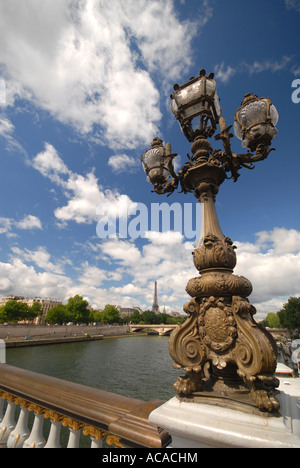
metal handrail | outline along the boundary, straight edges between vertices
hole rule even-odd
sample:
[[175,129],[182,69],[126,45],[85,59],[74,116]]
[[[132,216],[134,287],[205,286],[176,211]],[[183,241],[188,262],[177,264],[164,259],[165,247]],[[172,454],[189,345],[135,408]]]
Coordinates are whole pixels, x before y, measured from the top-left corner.
[[144,447],[157,448],[166,447],[170,442],[170,436],[166,431],[153,425],[148,422],[148,416],[155,409],[165,402],[155,399],[148,402],[142,400],[130,398],[117,394],[41,374],[5,364],[0,364],[0,390],[27,401],[77,421],[81,423],[107,432],[121,438],[126,447]]

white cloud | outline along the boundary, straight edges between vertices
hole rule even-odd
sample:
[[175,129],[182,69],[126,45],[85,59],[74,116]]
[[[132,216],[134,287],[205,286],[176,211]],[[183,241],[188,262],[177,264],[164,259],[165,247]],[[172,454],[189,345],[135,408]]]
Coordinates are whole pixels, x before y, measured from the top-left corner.
[[1,217],[0,220],[0,234],[5,234],[9,232],[11,228],[12,224],[12,220],[9,218]]
[[[185,247],[184,238],[171,232],[155,236],[149,236],[148,240],[140,248],[130,240],[110,239],[92,245],[93,262],[85,261],[78,266],[69,265],[70,273],[73,267],[72,279],[65,274],[66,259],[55,260],[51,255],[44,246],[33,250],[13,247],[9,263],[0,263],[0,295],[17,294],[51,296],[65,301],[75,294],[83,295],[95,307],[103,307],[108,303],[125,306],[139,306],[145,309],[150,308],[153,302],[154,280],[158,280],[158,300],[162,311],[164,304],[169,312],[173,310],[182,312],[182,305],[190,299],[185,289],[190,278],[197,277],[198,273],[193,264],[192,257]],[[253,283],[253,291],[248,299],[257,309],[256,319],[264,318],[268,312],[277,312],[290,296],[300,296],[300,247],[296,245],[300,235],[298,231],[277,228],[266,233],[258,233],[256,243],[244,243],[234,242],[237,246],[237,264],[234,273],[248,278]],[[279,249],[284,232],[289,240],[284,250]]]
[[[103,258],[123,276],[122,286],[110,289],[112,298],[121,293],[130,291],[130,285],[134,285],[140,303],[147,307],[151,306],[153,299],[153,289],[154,281],[158,280],[159,303],[162,307],[165,302],[171,310],[182,310],[182,305],[190,299],[185,290],[188,280],[199,275],[192,262],[192,257],[187,249],[182,236],[170,232],[148,236],[148,241],[142,248],[138,248],[133,242],[117,239],[110,239],[99,246]],[[253,291],[249,298],[250,302],[257,308],[257,318],[263,318],[269,311],[277,312],[290,296],[300,296],[300,232],[276,227],[273,231],[257,233],[257,243],[246,243],[234,242],[237,247],[237,264],[234,273],[248,278],[253,283]],[[128,282],[124,284],[124,278],[129,278]],[[143,292],[143,298],[139,294],[139,290]]]
[[6,144],[6,149],[12,151],[17,150],[23,152],[23,150],[21,146],[14,136],[14,132],[15,128],[11,121],[3,114],[1,115],[0,116],[0,135],[4,140]]
[[253,291],[249,299],[256,306],[259,316],[263,316],[269,312],[277,312],[287,300],[290,296],[300,296],[300,232],[293,229],[289,230],[284,228],[274,228],[273,230],[260,232],[256,236],[258,241],[254,244],[243,244],[236,242],[238,263],[235,272],[248,278],[253,283]]
[[35,269],[33,265],[28,265],[21,259],[17,257],[11,259],[10,263],[0,262],[0,284],[0,291],[2,296],[12,294],[30,296],[37,296],[59,298],[65,298],[66,295],[72,284],[72,280],[65,276],[56,274],[48,271],[38,272]]
[[15,236],[16,234],[11,231],[14,227],[18,229],[25,230],[38,229],[42,229],[42,224],[40,220],[37,216],[31,215],[25,215],[23,219],[19,221],[9,218],[1,217],[0,220],[0,234],[5,234],[9,237]]
[[62,262],[54,263],[50,260],[51,256],[45,247],[39,247],[35,250],[24,249],[24,250],[17,247],[12,247],[12,251],[16,257],[25,261],[29,263],[33,263],[39,268],[47,272],[50,272],[58,274],[63,274],[63,269]]
[[[150,74],[155,73],[165,78],[178,77],[191,63],[190,41],[196,32],[195,23],[180,21],[176,16],[172,0],[137,0],[101,2],[94,0],[44,0],[41,5],[35,0],[27,0],[26,4],[17,0],[0,3],[0,59],[5,68],[7,104],[12,104],[17,97],[27,99],[49,112],[60,121],[71,125],[83,135],[94,130],[94,138],[109,144],[112,148],[131,148],[150,140],[156,134],[161,115],[159,104],[159,93]],[[209,8],[206,6],[204,18],[209,16]]]
[[81,284],[85,284],[89,286],[98,287],[105,281],[114,280],[112,281],[117,281],[122,278],[121,274],[115,271],[109,271],[98,267],[94,265],[90,265],[88,261],[84,261],[80,267],[79,272],[80,270],[80,275],[79,279]]
[[41,152],[36,155],[32,162],[32,166],[37,170],[43,175],[49,178],[55,182],[59,182],[60,180],[59,178],[61,174],[68,174],[70,172],[58,154],[55,148],[50,143],[45,143],[45,149]]
[[285,4],[288,9],[293,9],[299,12],[300,12],[300,0],[285,0]]
[[268,70],[272,72],[276,72],[286,68],[287,64],[289,64],[291,60],[291,57],[285,56],[284,55],[280,61],[271,59],[267,59],[263,61],[259,62],[260,61],[256,61],[252,64],[248,64],[245,62],[243,62],[243,66],[247,68],[250,74],[259,73]]
[[[185,247],[183,236],[177,235],[170,231],[153,235],[148,234],[148,242],[140,249],[130,241],[117,239],[111,239],[104,242],[98,247],[105,259],[115,267],[123,276],[123,286],[110,289],[112,297],[121,292],[129,294],[130,289],[134,296],[132,285],[134,286],[137,297],[135,304],[145,308],[151,307],[153,301],[154,281],[158,280],[158,291],[160,306],[163,306],[162,297],[164,297],[164,302],[169,302],[169,305],[172,310],[182,309],[180,305],[188,300],[188,296],[185,290],[186,284],[190,278],[198,274],[193,265],[192,257]],[[124,279],[129,277],[129,282],[124,284]],[[134,303],[133,298],[130,303]]]
[[262,248],[269,248],[276,255],[294,254],[300,251],[300,233],[294,229],[286,230],[288,229],[275,227],[272,231],[262,231],[257,234],[257,241],[258,245]]
[[0,77],[0,105],[2,105],[6,103],[6,90],[5,81],[4,79]]
[[0,135],[6,138],[9,136],[10,137],[14,130],[14,127],[12,123],[6,118],[2,117],[0,120]]
[[96,208],[101,202],[105,200],[105,194],[100,190],[97,179],[93,173],[90,173],[85,176],[77,174],[70,174],[68,181],[65,184],[65,193],[69,200],[66,206],[55,209],[55,215],[57,219],[65,222],[70,221],[74,221],[78,223],[89,223],[96,220]]
[[[191,62],[190,42],[193,36],[196,32],[196,23],[185,21],[179,22],[174,11],[173,5],[173,1],[169,0],[163,1],[151,1],[143,0],[138,2],[134,0],[121,4],[125,7],[124,12],[127,17],[127,23],[133,35],[137,39],[137,44],[141,52],[142,58],[146,63],[149,70],[161,70],[162,74],[166,75],[170,78],[178,77],[186,67],[190,66]],[[207,22],[202,20],[208,16],[208,9],[203,8],[203,15],[201,23],[203,25]]]
[[214,69],[215,77],[216,80],[221,82],[226,83],[230,80],[231,77],[235,75],[236,71],[234,68],[228,65],[226,69],[225,70],[225,66],[224,62],[221,63],[216,65]]
[[49,143],[45,143],[44,151],[37,154],[32,161],[32,166],[42,174],[63,189],[63,192],[68,201],[66,205],[56,208],[54,213],[59,223],[63,226],[68,222],[73,221],[79,224],[84,223],[91,223],[99,220],[99,207],[108,212],[110,216],[126,217],[135,206],[136,204],[126,195],[103,188],[99,183],[93,171],[85,175],[74,173],[69,170],[53,146]]
[[137,158],[131,157],[125,154],[118,154],[111,156],[108,161],[108,164],[112,169],[115,173],[126,172],[131,172],[136,170],[137,168],[141,163]]
[[25,230],[34,229],[42,229],[42,225],[40,220],[37,216],[31,215],[26,215],[21,221],[15,222],[15,226],[20,229],[27,229]]
[[[283,56],[281,60],[267,59],[260,61],[255,61],[251,64],[244,61],[235,66],[227,65],[222,61],[221,63],[215,65],[214,70],[216,80],[226,84],[229,82],[232,77],[238,73],[242,73],[246,72],[250,74],[250,75],[265,72],[263,71],[277,72],[282,70],[286,68],[292,61],[292,57],[287,56]],[[297,70],[297,66],[295,64],[291,66],[291,72],[295,75],[294,71]]]

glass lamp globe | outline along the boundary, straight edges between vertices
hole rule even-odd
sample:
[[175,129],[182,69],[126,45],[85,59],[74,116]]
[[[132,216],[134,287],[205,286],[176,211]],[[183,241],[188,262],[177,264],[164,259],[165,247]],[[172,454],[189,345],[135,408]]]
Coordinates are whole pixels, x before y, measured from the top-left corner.
[[277,124],[279,116],[277,110],[269,98],[258,98],[257,95],[251,94],[247,94],[241,104],[241,106],[235,114],[234,130],[235,134],[242,142],[242,146],[248,148],[252,151],[256,149],[257,145],[261,143],[265,144],[269,146],[273,138],[278,132],[275,126]]
[[144,169],[148,177],[149,182],[150,182],[154,185],[162,185],[169,179],[170,173],[168,166],[168,160],[165,149],[162,142],[159,138],[154,138],[150,149],[146,150],[142,157],[141,157]]
[[206,138],[212,136],[216,129],[216,127],[222,112],[216,90],[216,83],[213,79],[214,74],[210,74],[207,78],[205,70],[201,70],[200,75],[196,78],[192,77],[189,82],[181,86],[174,84],[174,91],[171,96],[171,109],[179,122],[182,130],[189,141],[194,141],[195,137],[199,135]]

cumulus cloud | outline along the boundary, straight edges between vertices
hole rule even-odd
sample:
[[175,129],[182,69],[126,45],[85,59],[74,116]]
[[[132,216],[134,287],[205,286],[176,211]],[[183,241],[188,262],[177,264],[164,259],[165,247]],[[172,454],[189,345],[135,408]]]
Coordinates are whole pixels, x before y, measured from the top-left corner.
[[[189,298],[185,290],[186,285],[189,279],[199,275],[193,264],[192,257],[186,248],[184,237],[171,231],[162,233],[149,233],[148,240],[140,249],[132,242],[116,238],[107,240],[99,245],[102,257],[121,274],[125,277],[129,276],[128,289],[124,286],[110,289],[112,296],[123,291],[129,291],[132,284],[137,288],[136,295],[143,306],[150,307],[153,300],[153,282],[158,279],[160,305],[166,304],[172,310],[181,310],[183,305]],[[262,318],[269,312],[277,312],[290,296],[300,296],[300,233],[292,229],[276,228],[271,231],[257,233],[255,243],[248,243],[234,242],[237,247],[237,264],[234,274],[245,276],[253,283],[253,291],[249,298],[250,302],[256,307],[258,320]],[[138,288],[142,291],[142,295],[138,293]]]
[[4,234],[8,233],[11,229],[12,224],[12,220],[9,218],[1,217],[0,220],[0,234]]
[[45,0],[37,6],[36,0],[29,0],[25,3],[17,0],[0,3],[0,59],[5,71],[7,104],[11,104],[18,98],[28,99],[36,105],[48,111],[57,119],[72,126],[82,134],[88,134],[93,130],[93,137],[115,148],[131,148],[150,140],[156,134],[161,115],[159,104],[159,92],[151,76],[152,72],[164,78],[178,77],[191,62],[190,42],[197,29],[194,23],[179,20],[176,16],[172,0],[137,0],[101,2],[97,0],[84,0],[77,2],[70,0]]
[[215,75],[215,79],[225,84],[227,84],[233,76],[239,73],[248,73],[251,75],[261,73],[265,71],[269,71],[273,73],[286,69],[290,63],[291,73],[296,74],[295,71],[297,71],[299,68],[298,64],[292,63],[292,57],[287,56],[283,56],[280,60],[275,60],[271,58],[267,58],[261,61],[255,61],[252,63],[248,63],[244,60],[235,66],[227,65],[222,61],[221,63],[215,65],[214,70]]
[[248,70],[250,74],[259,73],[268,70],[272,72],[276,72],[286,68],[286,67],[291,61],[291,57],[285,56],[283,56],[281,60],[266,59],[266,60],[260,62],[256,61],[252,64],[248,64],[245,62],[243,62],[244,68],[245,66]]
[[[39,247],[34,250],[12,247],[9,263],[0,263],[0,291],[1,295],[10,294],[42,295],[55,297],[64,301],[76,294],[81,294],[95,307],[102,308],[108,303],[125,306],[139,306],[144,309],[150,308],[153,302],[154,280],[158,281],[158,297],[161,310],[165,304],[167,311],[175,310],[181,313],[183,304],[188,301],[189,297],[185,290],[187,281],[199,275],[193,264],[192,256],[185,246],[184,236],[176,235],[171,231],[148,237],[142,245],[136,245],[133,241],[115,238],[91,244],[93,261],[86,260],[77,266],[68,264],[72,277],[65,273],[66,260],[53,258],[45,247]],[[253,243],[244,243],[236,242],[238,262],[234,273],[248,278],[253,283],[253,293],[248,297],[257,310],[257,319],[262,319],[270,312],[277,312],[290,296],[300,296],[300,245],[296,246],[294,240],[300,233],[296,231],[277,228],[271,231],[257,234],[257,241]],[[281,239],[278,233],[290,240],[288,249],[280,250]]]
[[21,221],[15,222],[15,226],[20,229],[30,230],[31,229],[42,229],[42,225],[40,220],[37,216],[31,215],[26,215]]
[[[4,114],[0,115],[0,137],[4,140],[6,145],[6,149],[10,151],[18,150],[23,152],[23,149],[17,140],[14,136],[15,127],[12,123]],[[1,94],[1,89],[0,92]]]
[[236,71],[237,70],[227,64],[227,67],[226,68],[224,62],[220,62],[222,63],[216,65],[214,69],[215,77],[216,80],[221,82],[226,83],[230,80],[231,77],[235,75]]
[[258,313],[262,316],[269,312],[277,312],[287,300],[290,296],[300,296],[300,232],[293,229],[277,228],[272,229],[274,230],[258,232],[256,236],[257,240],[255,244],[248,243],[246,244],[235,242],[238,248],[237,253],[238,263],[235,271],[239,274],[247,277],[253,283],[253,292],[250,297],[251,302],[257,307]]
[[42,229],[42,224],[40,220],[37,216],[31,215],[25,215],[24,218],[19,221],[15,220],[16,219],[1,217],[0,220],[0,234],[5,234],[9,237],[16,236],[15,232],[12,231],[13,228],[24,230],[38,229]]
[[100,185],[93,171],[85,175],[78,174],[69,170],[52,144],[46,143],[43,151],[37,154],[32,161],[32,166],[42,174],[63,189],[63,193],[68,200],[66,205],[57,208],[54,213],[58,221],[63,225],[71,221],[78,223],[90,223],[98,220],[99,207],[104,207],[111,215],[118,210],[118,215],[124,216],[127,212],[122,213],[122,207],[134,206],[134,204],[127,195],[123,195],[104,188]]
[[285,4],[288,9],[293,9],[299,12],[300,12],[300,0],[285,0]]
[[[160,298],[164,297],[164,302],[175,310],[188,299],[185,290],[186,284],[190,278],[198,274],[193,265],[192,257],[186,249],[183,236],[171,231],[167,232],[147,235],[148,241],[139,249],[133,242],[116,238],[108,240],[99,246],[102,255],[106,258],[108,262],[112,262],[117,271],[121,272],[125,277],[129,276],[130,280],[121,290],[128,292],[132,287],[128,285],[133,284],[140,292],[138,296],[139,303],[146,308],[151,307],[153,300],[153,293],[154,281],[158,280]],[[120,287],[117,287],[116,292],[121,292]]]
[[59,176],[62,174],[69,174],[70,172],[63,161],[58,154],[55,148],[50,143],[45,143],[45,147],[44,150],[36,155],[32,162],[32,166],[37,170],[44,176],[49,178],[55,182],[60,182]]
[[24,250],[17,247],[12,247],[13,258],[21,259],[28,263],[33,263],[39,268],[47,272],[62,274],[63,270],[62,262],[54,263],[51,260],[51,256],[45,247],[39,247],[35,250],[24,249]]
[[11,258],[10,262],[0,262],[0,289],[2,296],[9,294],[23,295],[28,296],[37,296],[59,298],[65,298],[67,291],[72,287],[72,280],[68,277],[64,275],[59,275],[48,271],[38,272],[33,265],[27,265],[21,258],[15,257]]
[[140,164],[140,160],[136,158],[128,156],[127,154],[118,154],[111,156],[108,161],[108,164],[115,173],[128,172],[132,172],[136,170]]

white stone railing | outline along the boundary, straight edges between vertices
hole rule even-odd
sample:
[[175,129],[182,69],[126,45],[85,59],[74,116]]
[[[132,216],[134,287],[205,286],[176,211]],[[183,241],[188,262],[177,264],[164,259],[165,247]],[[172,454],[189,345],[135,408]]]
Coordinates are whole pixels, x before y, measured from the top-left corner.
[[148,418],[149,414],[164,402],[157,400],[153,400],[149,402],[130,398],[93,388],[36,373],[4,364],[0,364],[0,448],[78,448],[82,446],[94,448],[109,447],[134,447],[161,448],[167,446],[170,441],[169,435],[163,430],[149,423]]

